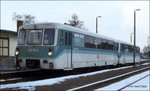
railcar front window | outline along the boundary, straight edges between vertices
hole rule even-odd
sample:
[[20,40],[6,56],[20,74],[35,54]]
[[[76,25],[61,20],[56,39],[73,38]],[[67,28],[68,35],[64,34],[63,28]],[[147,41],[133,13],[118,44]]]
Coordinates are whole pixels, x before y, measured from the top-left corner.
[[47,45],[53,45],[54,43],[55,30],[53,29],[45,29],[44,38],[44,44]]
[[28,33],[28,44],[35,45],[40,45],[42,42],[42,30],[29,30]]
[[25,44],[26,34],[26,30],[20,30],[18,41],[19,44],[21,45]]

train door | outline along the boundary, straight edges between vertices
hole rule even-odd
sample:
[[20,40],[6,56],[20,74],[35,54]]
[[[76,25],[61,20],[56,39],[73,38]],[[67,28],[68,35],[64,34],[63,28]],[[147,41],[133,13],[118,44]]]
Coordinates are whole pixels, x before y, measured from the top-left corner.
[[125,62],[125,45],[124,44],[120,44],[120,55],[119,64],[124,64]]
[[126,45],[125,48],[125,63],[130,63],[132,61],[133,57],[133,53],[131,51],[131,47]]
[[128,47],[125,47],[125,54],[124,59],[125,63],[128,63]]
[[72,33],[67,31],[65,33],[65,43],[67,55],[66,58],[67,56],[67,69],[73,68],[72,67]]

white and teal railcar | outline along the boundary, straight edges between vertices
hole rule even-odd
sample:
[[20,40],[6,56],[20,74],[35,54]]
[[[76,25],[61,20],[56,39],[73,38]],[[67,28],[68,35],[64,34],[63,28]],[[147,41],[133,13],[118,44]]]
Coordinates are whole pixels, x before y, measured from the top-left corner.
[[[28,68],[26,67],[33,68],[49,69],[60,70],[58,69],[67,70],[71,70],[75,68],[91,67],[98,66],[115,65],[120,64],[133,63],[133,46],[119,41],[117,41],[107,37],[101,36],[97,34],[86,32],[85,30],[74,27],[67,25],[55,23],[40,23],[36,24],[24,25],[19,28],[18,45],[16,49],[15,55],[17,67],[18,66],[22,68]],[[139,49],[137,46],[136,61],[137,63],[139,60]]]
[[[119,52],[119,58],[118,63],[121,64],[133,64],[134,62],[134,46],[130,44],[126,43],[122,43],[124,42],[120,43],[119,47],[120,45],[119,49],[120,47]],[[138,47],[136,47],[136,51],[135,56],[136,54],[135,58],[135,62],[138,63],[140,62],[140,48]]]

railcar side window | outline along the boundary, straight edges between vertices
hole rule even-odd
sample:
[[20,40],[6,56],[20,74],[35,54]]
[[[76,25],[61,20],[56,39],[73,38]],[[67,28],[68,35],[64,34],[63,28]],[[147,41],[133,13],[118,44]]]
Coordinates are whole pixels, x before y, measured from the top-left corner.
[[18,43],[22,45],[23,44],[25,44],[26,39],[25,41],[26,37],[26,30],[20,30],[19,36]]
[[134,52],[134,47],[130,46],[130,52]]
[[68,39],[68,34],[69,33],[65,32],[65,47],[67,45]]
[[125,45],[123,44],[121,44],[121,49],[119,50],[124,51],[125,51]]
[[68,38],[69,36],[69,41],[68,45],[70,46],[72,41],[72,33],[69,32]]
[[60,37],[60,44],[63,45],[64,43],[64,31],[62,29]]
[[107,49],[109,50],[113,50],[114,44],[113,46],[113,42],[109,41],[108,44]]
[[114,43],[114,42],[106,40],[103,39],[102,42],[102,49],[109,50],[115,50],[114,46],[115,48]]
[[138,53],[140,53],[140,48],[138,48]]
[[42,43],[42,30],[29,30],[28,33],[28,44],[34,45],[37,44],[37,45]]
[[129,46],[125,45],[125,52],[129,52]]
[[107,48],[108,46],[108,41],[106,40],[102,40],[102,49],[109,49]]
[[86,34],[85,39],[85,47],[88,48],[96,48],[96,46],[94,42],[95,42],[95,38],[90,36],[87,36]]
[[118,51],[119,47],[119,43],[116,43],[116,51]]
[[74,46],[80,47],[84,47],[84,35],[75,33],[74,36]]
[[136,52],[139,53],[140,52],[140,48],[136,47]]
[[134,52],[134,47],[129,45],[125,45],[125,51],[128,52]]
[[97,38],[95,38],[95,44],[97,49],[101,49],[102,47],[101,43],[101,39]]
[[44,44],[47,45],[53,45],[54,43],[55,30],[53,29],[45,29],[44,38]]

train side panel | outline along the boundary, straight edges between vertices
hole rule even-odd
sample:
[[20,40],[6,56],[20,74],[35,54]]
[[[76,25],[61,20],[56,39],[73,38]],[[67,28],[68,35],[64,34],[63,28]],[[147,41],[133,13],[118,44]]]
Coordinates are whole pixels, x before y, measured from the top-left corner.
[[[130,45],[120,43],[120,44],[119,48],[120,46],[119,54],[119,64],[123,64],[134,63],[133,56],[134,58],[134,47]],[[140,50],[137,46],[136,48],[136,55],[135,62],[140,62],[140,54],[139,50]]]
[[74,48],[73,53],[73,66],[74,68],[85,67],[101,66],[110,65],[116,65],[117,63],[118,58],[117,57],[117,53],[115,52],[106,51],[91,49],[78,48]]

